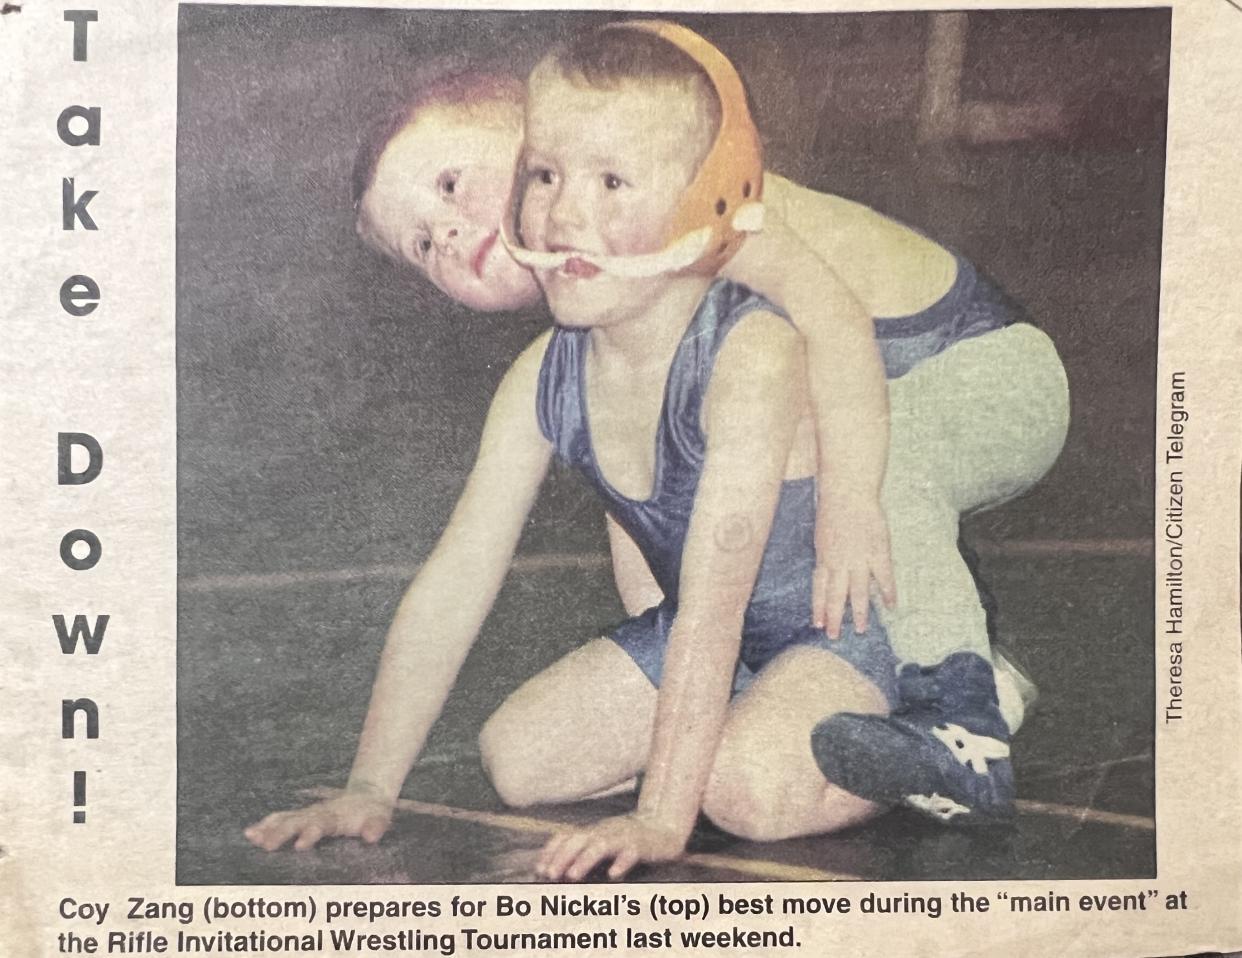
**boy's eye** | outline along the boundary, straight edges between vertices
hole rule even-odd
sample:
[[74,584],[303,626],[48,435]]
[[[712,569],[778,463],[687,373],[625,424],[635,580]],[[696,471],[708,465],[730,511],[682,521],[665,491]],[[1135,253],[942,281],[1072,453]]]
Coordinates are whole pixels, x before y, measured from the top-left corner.
[[607,190],[618,190],[623,184],[623,180],[615,174],[608,173],[603,176],[604,185]]
[[530,169],[529,174],[530,178],[544,185],[552,185],[554,181],[554,174],[549,168],[543,167],[537,167]]

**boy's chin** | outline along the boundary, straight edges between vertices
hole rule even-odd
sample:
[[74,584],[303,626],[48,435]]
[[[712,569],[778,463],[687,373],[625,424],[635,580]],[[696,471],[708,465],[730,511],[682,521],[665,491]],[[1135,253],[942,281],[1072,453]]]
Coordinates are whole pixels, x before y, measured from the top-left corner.
[[551,310],[554,321],[558,326],[575,329],[589,329],[601,325],[598,315],[582,310],[558,309],[554,307]]
[[634,282],[602,272],[588,278],[568,275],[560,271],[540,273],[539,280],[548,306],[559,326],[575,327],[603,326],[615,321],[618,309],[635,297]]
[[542,297],[539,287],[532,282],[528,285],[518,283],[487,288],[459,289],[449,289],[442,286],[441,290],[452,299],[469,308],[481,312],[507,312],[528,309],[539,303]]
[[554,283],[544,287],[548,306],[557,324],[564,327],[575,328],[589,328],[607,324],[607,310],[600,301],[600,297],[591,295],[592,290],[575,290],[569,291],[557,288]]
[[495,313],[524,311],[535,307],[543,301],[542,295],[537,287],[532,291],[523,291],[511,294],[507,293],[501,296],[488,299],[473,308],[481,312]]

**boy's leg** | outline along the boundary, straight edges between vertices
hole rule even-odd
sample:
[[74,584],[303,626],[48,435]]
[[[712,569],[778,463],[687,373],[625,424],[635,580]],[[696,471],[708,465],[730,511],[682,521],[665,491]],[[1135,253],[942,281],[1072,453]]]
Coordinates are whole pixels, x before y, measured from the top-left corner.
[[650,745],[657,693],[651,682],[626,652],[610,639],[596,639],[579,648],[523,684],[488,718],[479,737],[483,762],[500,797],[507,805],[518,806],[579,800],[616,787],[633,778],[644,767]]
[[958,650],[988,656],[987,622],[972,575],[958,549],[958,515],[996,505],[1028,489],[1048,470],[1061,449],[1068,421],[1068,393],[1063,368],[1047,335],[1023,323],[959,343],[890,384],[892,441],[883,495],[889,520],[899,607],[881,612],[899,660],[932,666]]
[[859,796],[876,801],[902,801],[942,821],[1002,821],[1012,814],[1013,785],[1008,742],[1022,715],[1017,691],[1007,697],[1008,713],[1002,718],[985,615],[974,580],[958,547],[958,515],[997,504],[1025,490],[1042,476],[1060,452],[1068,422],[1068,394],[1064,372],[1051,341],[1034,327],[1019,325],[959,343],[891,384],[892,442],[884,495],[889,520],[899,608],[882,613],[895,654],[901,661],[901,702],[891,716],[835,715],[815,730],[815,755],[825,775]]
[[704,811],[720,828],[745,838],[762,841],[834,831],[861,822],[883,810],[883,806],[859,798],[824,780],[810,748],[811,732],[824,717],[825,701],[846,712],[887,714],[889,704],[879,689],[838,655],[806,644],[788,649],[771,662],[732,703],[704,800]]

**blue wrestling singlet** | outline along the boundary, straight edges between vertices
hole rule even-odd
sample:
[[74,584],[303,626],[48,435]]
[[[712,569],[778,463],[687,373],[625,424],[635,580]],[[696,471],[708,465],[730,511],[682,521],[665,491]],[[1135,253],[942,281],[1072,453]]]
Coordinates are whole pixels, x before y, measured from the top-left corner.
[[920,312],[902,317],[876,317],[875,322],[876,339],[880,349],[888,379],[902,377],[921,362],[938,354],[956,343],[1019,323],[1031,321],[1025,309],[968,260],[953,252],[957,265],[957,274],[951,287],[939,300]]
[[[557,328],[551,337],[540,371],[537,398],[537,422],[560,460],[580,472],[602,497],[607,510],[639,547],[666,599],[659,605],[621,623],[611,635],[657,687],[660,683],[666,645],[677,607],[681,560],[704,458],[705,438],[701,428],[701,413],[716,357],[730,330],[752,310],[780,313],[770,302],[745,287],[719,279],[709,289],[683,335],[672,361],[657,429],[653,492],[642,502],[621,495],[604,477],[594,455],[587,413],[585,371],[590,331]],[[871,613],[866,633],[854,632],[848,613],[839,639],[832,640],[812,625],[811,586],[815,560],[814,533],[816,497],[814,477],[783,482],[773,524],[744,621],[736,690],[782,651],[796,645],[815,645],[841,656],[894,701],[896,692],[895,659],[877,615]]]

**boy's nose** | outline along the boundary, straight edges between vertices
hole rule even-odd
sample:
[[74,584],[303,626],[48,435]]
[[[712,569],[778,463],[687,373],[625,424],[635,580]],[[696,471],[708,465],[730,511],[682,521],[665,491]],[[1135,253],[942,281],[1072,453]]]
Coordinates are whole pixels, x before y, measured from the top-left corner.
[[578,192],[568,187],[563,187],[558,193],[549,211],[549,225],[560,231],[579,229],[585,225],[586,215],[586,206]]
[[443,224],[432,228],[432,238],[439,251],[443,254],[453,251],[458,241],[459,231],[456,225]]

